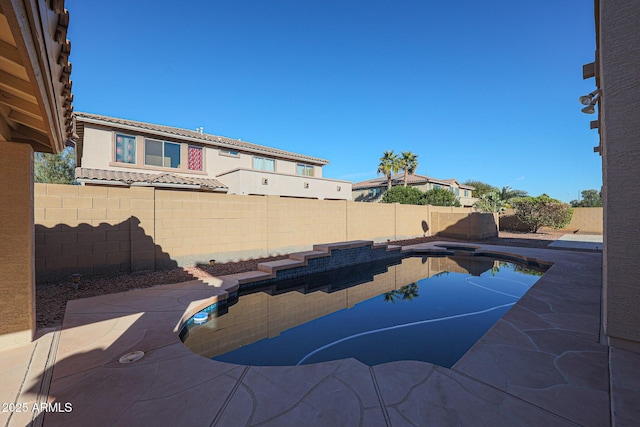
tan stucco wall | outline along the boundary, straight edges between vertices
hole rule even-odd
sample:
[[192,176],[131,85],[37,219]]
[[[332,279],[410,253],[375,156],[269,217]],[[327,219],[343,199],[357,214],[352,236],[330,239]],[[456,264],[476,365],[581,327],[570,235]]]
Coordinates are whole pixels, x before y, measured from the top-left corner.
[[2,317],[0,324],[0,348],[6,348],[27,343],[31,341],[35,327],[35,280],[34,261],[33,192],[33,151],[30,145],[7,142],[0,142],[0,199],[2,203],[0,209],[0,288],[0,310]]
[[604,228],[603,272],[605,332],[613,344],[629,347],[640,352],[640,264],[637,259],[640,254],[640,228],[636,210],[640,205],[640,188],[638,182],[640,175],[640,119],[640,84],[638,78],[640,67],[640,56],[637,48],[640,44],[640,2],[621,0],[600,0],[599,80],[602,91],[600,105],[600,131],[602,140]]
[[[578,231],[582,233],[586,233],[603,234],[603,208],[599,207],[592,208],[573,208],[574,212],[570,223],[566,227],[559,229],[560,231],[573,232]],[[500,230],[505,230],[528,231],[527,226],[517,219],[514,209],[506,209],[500,216]],[[548,228],[541,228],[542,232]]]
[[[470,236],[490,234],[495,228],[493,215],[484,215],[485,222],[470,224],[471,209],[389,204],[372,204],[338,200],[297,199],[272,196],[246,196],[137,187],[125,188],[36,184],[35,224],[37,280],[44,281],[64,277],[76,272],[89,275],[146,270],[207,263],[210,258],[221,262],[308,250],[315,244],[354,240],[372,240],[378,242],[447,233],[446,229],[428,223],[432,220],[449,228],[456,219],[464,222],[464,229],[471,232]],[[437,212],[457,217],[441,221]]]
[[217,179],[224,183],[228,188],[227,194],[256,195],[279,195],[291,197],[342,200],[350,200],[352,196],[352,183],[347,181],[295,175],[295,168],[292,173],[286,175],[280,172],[270,172],[247,169],[240,169],[225,173],[217,176]]

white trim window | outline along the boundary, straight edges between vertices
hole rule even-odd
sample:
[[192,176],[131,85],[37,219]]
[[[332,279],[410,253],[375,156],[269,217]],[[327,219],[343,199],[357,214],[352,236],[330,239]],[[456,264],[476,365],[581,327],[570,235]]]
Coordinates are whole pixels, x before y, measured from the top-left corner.
[[170,168],[180,168],[181,163],[180,158],[181,144],[177,143],[149,139],[145,139],[145,165]]
[[314,177],[314,166],[310,165],[302,164],[297,164],[296,171],[297,175]]
[[276,160],[267,158],[255,156],[253,158],[253,169],[266,171],[275,172],[275,161]]

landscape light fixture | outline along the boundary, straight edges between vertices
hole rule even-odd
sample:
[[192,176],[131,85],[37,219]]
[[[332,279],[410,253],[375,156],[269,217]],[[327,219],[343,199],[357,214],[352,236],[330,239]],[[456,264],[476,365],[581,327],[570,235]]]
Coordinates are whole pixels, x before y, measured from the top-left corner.
[[72,280],[74,289],[74,290],[77,294],[78,290],[79,283],[81,276],[81,274],[77,273],[71,275]]

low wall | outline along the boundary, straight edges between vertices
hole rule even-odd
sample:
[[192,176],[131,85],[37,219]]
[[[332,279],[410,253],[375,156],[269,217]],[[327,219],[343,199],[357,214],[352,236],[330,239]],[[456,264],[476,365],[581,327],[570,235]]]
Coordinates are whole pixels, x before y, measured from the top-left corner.
[[375,242],[438,235],[474,240],[497,235],[497,222],[493,214],[479,214],[468,208],[462,208],[352,202],[343,200],[318,200],[287,198],[275,196],[244,196],[139,187],[128,188],[47,184],[35,184],[35,233],[36,277],[38,282],[60,279],[74,273],[97,275],[170,268],[207,263],[210,258],[218,262],[233,261],[308,250],[315,244],[355,240],[371,240]]
[[[591,208],[573,208],[574,211],[571,222],[559,231],[591,233],[598,234],[603,234],[603,207],[593,207]],[[499,216],[499,229],[506,231],[528,231],[528,227],[517,218],[513,209],[509,209]],[[541,231],[552,230],[548,228],[542,228]]]

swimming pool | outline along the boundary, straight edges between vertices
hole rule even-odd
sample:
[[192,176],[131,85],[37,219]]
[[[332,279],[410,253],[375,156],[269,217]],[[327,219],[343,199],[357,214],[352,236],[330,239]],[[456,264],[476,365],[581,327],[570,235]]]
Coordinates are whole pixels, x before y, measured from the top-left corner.
[[185,345],[196,353],[220,361],[247,365],[284,366],[315,363],[352,357],[370,366],[397,360],[421,360],[450,368],[543,274],[542,269],[469,254],[443,257],[407,257],[388,264],[375,263],[363,264],[318,275],[279,281],[267,287],[241,290],[237,303],[210,315],[208,322],[199,325],[193,324],[182,335]]

